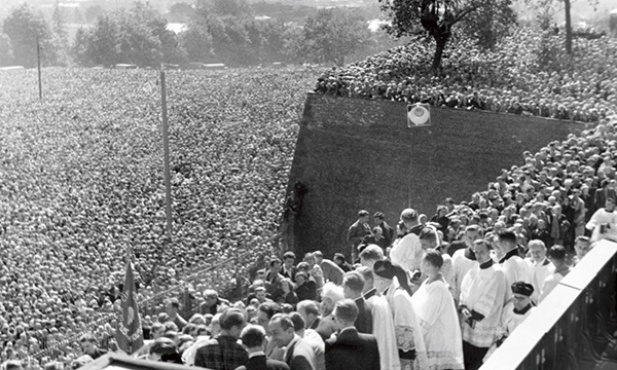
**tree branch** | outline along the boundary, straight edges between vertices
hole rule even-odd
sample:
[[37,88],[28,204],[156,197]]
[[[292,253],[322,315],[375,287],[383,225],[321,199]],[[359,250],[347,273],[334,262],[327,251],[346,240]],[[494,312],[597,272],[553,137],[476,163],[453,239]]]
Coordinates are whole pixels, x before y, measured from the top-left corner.
[[456,16],[454,18],[450,24],[451,25],[453,25],[461,20],[470,13],[480,8],[481,6],[480,4],[476,4],[476,5],[468,7],[468,8],[463,10]]

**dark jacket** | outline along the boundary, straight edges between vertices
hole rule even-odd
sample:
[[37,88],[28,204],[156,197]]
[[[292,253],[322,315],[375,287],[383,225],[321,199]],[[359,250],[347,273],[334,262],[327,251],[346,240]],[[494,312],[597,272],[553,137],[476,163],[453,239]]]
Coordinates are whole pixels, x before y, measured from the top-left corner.
[[354,328],[346,328],[335,337],[328,339],[325,343],[325,356],[326,370],[342,370],[346,369],[363,370],[371,370],[380,369],[380,363],[379,352],[376,339],[373,335],[360,333]]
[[306,300],[317,300],[317,287],[315,281],[309,280],[301,285],[296,287],[295,292],[299,301]]
[[372,313],[371,308],[368,302],[362,297],[355,300],[356,305],[359,311],[359,315],[354,324],[359,333],[372,334],[373,325],[372,318]]
[[261,355],[249,358],[246,364],[235,369],[236,370],[289,370],[289,366],[284,362],[268,359],[267,359],[265,355]]

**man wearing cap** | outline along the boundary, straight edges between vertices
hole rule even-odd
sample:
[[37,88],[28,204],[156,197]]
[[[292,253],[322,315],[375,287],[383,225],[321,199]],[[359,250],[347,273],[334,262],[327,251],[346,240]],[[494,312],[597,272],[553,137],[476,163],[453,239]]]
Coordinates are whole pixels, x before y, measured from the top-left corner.
[[418,213],[413,209],[409,208],[402,211],[399,224],[397,226],[397,238],[394,242],[390,255],[392,263],[400,265],[406,271],[409,276],[420,269],[421,260],[423,255],[423,250],[419,239],[419,235],[423,227],[418,221]]
[[488,359],[494,350],[502,344],[513,332],[535,309],[532,303],[531,297],[534,293],[534,289],[532,285],[521,281],[511,284],[512,298],[504,307],[500,323],[497,334],[497,338],[498,338],[485,357],[484,360]]
[[369,212],[365,210],[358,211],[358,220],[353,224],[349,227],[347,239],[351,244],[351,254],[352,262],[356,261],[358,254],[357,248],[363,240],[366,235],[371,235],[371,229],[368,223],[369,219]]
[[[400,369],[400,362],[392,312],[386,297],[379,294],[374,286],[373,263],[371,263],[369,268],[365,265],[358,268],[357,271],[362,274],[365,281],[363,292],[363,298],[371,305],[372,320],[374,324],[372,334],[376,337],[380,356],[380,370],[396,370]],[[371,245],[361,253],[360,258],[366,260],[362,254],[370,252]],[[374,252],[382,252],[377,246],[371,246],[375,248]],[[383,254],[381,258],[372,260],[375,261],[383,259]]]
[[498,341],[502,342],[533,312],[534,308],[532,304],[531,297],[535,291],[531,284],[521,281],[517,281],[511,285],[512,299],[505,305],[500,324],[501,335]]

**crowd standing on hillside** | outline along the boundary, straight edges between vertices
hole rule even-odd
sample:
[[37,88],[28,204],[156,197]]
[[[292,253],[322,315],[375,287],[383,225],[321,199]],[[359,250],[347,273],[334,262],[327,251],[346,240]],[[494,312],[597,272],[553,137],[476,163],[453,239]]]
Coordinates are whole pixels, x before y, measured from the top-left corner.
[[[605,37],[596,40],[576,39],[575,47],[577,68],[565,69],[558,73],[534,67],[532,58],[540,52],[534,52],[542,41],[542,36],[534,30],[522,29],[503,39],[494,52],[482,52],[468,39],[456,40],[448,51],[439,75],[431,78],[427,56],[433,55],[430,46],[425,43],[415,42],[386,51],[346,67],[329,70],[319,78],[315,91],[327,95],[414,103],[421,102],[437,107],[480,110],[521,115],[528,115],[586,122],[596,122],[614,113],[617,105],[617,71],[609,66],[617,62],[617,39]],[[551,43],[562,44],[561,36],[555,36]]]
[[[165,313],[144,320],[145,347],[139,352],[142,358],[216,369],[341,369],[352,362],[355,369],[477,369],[535,309],[590,250],[600,230],[608,224],[617,225],[614,155],[617,151],[617,120],[561,142],[553,142],[534,155],[525,152],[525,164],[506,170],[484,191],[473,194],[471,200],[457,204],[450,197],[437,207],[435,215],[428,217],[410,209],[403,210],[397,223],[390,227],[381,212],[358,211],[358,219],[349,229],[349,251],[358,253],[353,261],[339,252],[329,260],[319,251],[306,254],[301,260],[291,251],[270,259],[266,268],[256,271],[246,298],[235,302],[226,301],[213,289],[204,290],[199,311],[189,318],[179,316],[180,302],[173,299],[166,302]],[[81,361],[90,361],[104,353],[88,342],[96,336],[86,336],[76,349]]]
[[[148,81],[136,72],[119,81],[107,71],[95,71],[78,86],[57,86],[43,114],[27,109],[19,102],[9,102],[0,114],[12,113],[0,128],[1,171],[0,204],[3,259],[0,263],[0,356],[7,369],[76,367],[115,349],[113,340],[127,246],[132,246],[140,301],[177,284],[188,284],[200,311],[191,317],[180,316],[181,300],[172,299],[159,307],[160,315],[142,316],[146,342],[141,357],[218,369],[254,368],[337,369],[352,362],[355,369],[384,369],[474,369],[549,295],[552,288],[586,255],[598,230],[617,221],[614,209],[617,200],[616,72],[609,67],[617,49],[613,39],[579,41],[581,68],[571,73],[533,73],[517,55],[533,35],[521,30],[494,52],[482,57],[471,54],[472,45],[451,50],[440,78],[413,77],[424,73],[418,57],[421,44],[395,49],[344,69],[328,72],[320,81],[316,91],[331,95],[413,102],[429,101],[432,105],[598,122],[597,128],[552,144],[535,154],[524,152],[524,164],[504,171],[486,190],[459,204],[448,198],[432,218],[405,208],[397,224],[388,225],[382,213],[361,211],[349,234],[349,247],[328,259],[319,250],[300,259],[290,252],[268,259],[267,267],[252,274],[247,299],[226,301],[219,283],[239,276],[234,268],[221,269],[218,281],[184,281],[185,274],[211,255],[223,259],[268,243],[276,232],[293,143],[295,114],[288,107],[298,102],[296,80],[306,75],[215,75],[211,81],[188,73],[175,75],[175,86],[193,86],[191,91],[172,90],[177,104],[170,107],[171,120],[182,122],[182,129],[172,129],[174,216],[175,243],[164,237],[162,180],[157,165],[144,169],[132,162],[158,163],[159,151],[152,149],[151,126],[141,123],[159,114],[155,106],[137,94],[126,96],[134,110],[109,97],[149,89]],[[60,116],[66,137],[55,142],[57,122],[48,122],[52,114]],[[63,104],[74,97],[75,89],[84,91],[79,107]],[[218,88],[196,97],[197,87],[215,83]],[[103,111],[108,115],[102,127],[89,127]],[[24,125],[35,125],[39,136],[22,133]],[[20,87],[0,94],[21,95]],[[346,342],[362,350],[352,351]]]

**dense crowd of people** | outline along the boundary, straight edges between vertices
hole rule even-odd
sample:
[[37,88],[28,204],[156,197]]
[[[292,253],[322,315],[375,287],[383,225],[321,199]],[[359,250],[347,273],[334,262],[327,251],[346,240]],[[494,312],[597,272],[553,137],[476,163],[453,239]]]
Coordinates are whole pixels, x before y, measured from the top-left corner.
[[[575,38],[574,57],[570,57],[553,45],[563,45],[563,35],[551,35],[548,40],[535,30],[521,28],[501,41],[494,51],[482,51],[469,39],[453,40],[446,51],[439,76],[431,77],[430,65],[434,47],[421,40],[383,52],[357,63],[327,71],[319,79],[315,91],[326,95],[371,99],[381,99],[413,103],[422,102],[437,107],[445,107],[461,109],[475,109],[503,113],[520,114],[586,122],[597,122],[601,119],[616,113],[617,99],[617,72],[612,67],[617,59],[617,39],[606,37],[591,40],[583,38]],[[565,64],[550,68],[549,63],[537,58],[545,54],[543,44],[551,44],[554,61]]]
[[[448,53],[441,78],[426,78],[426,46],[417,43],[371,57],[363,62],[325,73],[316,90],[325,94],[412,102],[427,101],[433,105],[598,122],[596,128],[549,145],[537,153],[524,153],[525,163],[505,171],[468,202],[444,201],[432,218],[407,208],[391,227],[381,213],[360,212],[358,221],[350,230],[351,261],[338,252],[329,259],[318,251],[300,257],[277,249],[276,240],[304,91],[314,76],[311,71],[170,72],[168,76],[173,200],[173,236],[166,235],[165,200],[156,72],[47,69],[45,101],[35,103],[30,86],[36,86],[32,70],[0,75],[0,117],[0,246],[4,255],[0,263],[0,358],[6,368],[53,369],[79,366],[115,349],[114,336],[127,254],[134,256],[139,302],[188,290],[197,304],[194,316],[182,318],[182,296],[155,305],[155,314],[142,314],[146,345],[140,352],[140,357],[217,369],[253,368],[264,365],[279,369],[337,369],[347,363],[358,369],[476,369],[590,249],[594,234],[606,224],[617,223],[613,212],[617,198],[615,157],[617,152],[617,74],[610,66],[617,52],[615,39],[577,40],[576,69],[537,74],[529,58],[535,49],[534,34],[520,29],[494,50],[481,55],[470,42],[461,39]],[[251,279],[247,298],[227,300],[227,282]],[[189,278],[213,258],[224,260],[241,255],[241,260]],[[265,268],[248,273],[248,265],[270,254]]]
[[[391,227],[380,212],[361,211],[349,231],[349,245],[356,253],[353,262],[338,253],[328,260],[321,251],[309,252],[301,260],[292,252],[270,258],[266,268],[256,271],[247,298],[230,303],[210,288],[201,292],[203,300],[197,313],[186,319],[179,316],[180,302],[174,299],[167,301],[164,314],[144,319],[145,346],[139,353],[140,358],[217,369],[271,368],[280,369],[339,369],[352,362],[355,369],[477,369],[534,310],[589,251],[603,226],[617,224],[615,180],[616,169],[610,158],[617,150],[617,121],[611,121],[561,142],[553,142],[534,155],[525,152],[525,164],[506,170],[484,191],[473,194],[471,200],[457,204],[449,198],[439,205],[434,216],[428,217],[411,209],[402,210],[399,222]],[[91,361],[104,353],[89,343],[90,337],[82,338],[79,361]]]
[[[160,97],[156,71],[129,71],[44,69],[44,102],[37,103],[36,74],[29,70],[0,73],[2,100],[0,134],[0,239],[2,254],[0,281],[0,355],[3,361],[30,356],[31,363],[59,360],[68,364],[76,358],[78,335],[90,330],[105,347],[113,336],[115,321],[107,318],[118,304],[128,247],[134,252],[141,302],[174,287],[193,282],[190,289],[203,291],[202,285],[223,291],[236,274],[245,275],[246,269],[264,252],[267,256],[275,251],[278,226],[304,93],[316,75],[311,70],[244,70],[220,72],[168,72],[167,78],[173,206],[173,233],[171,241],[165,233],[165,197],[160,128]],[[240,256],[244,257],[189,279],[189,275],[226,259]],[[157,299],[152,311],[162,311]]]

